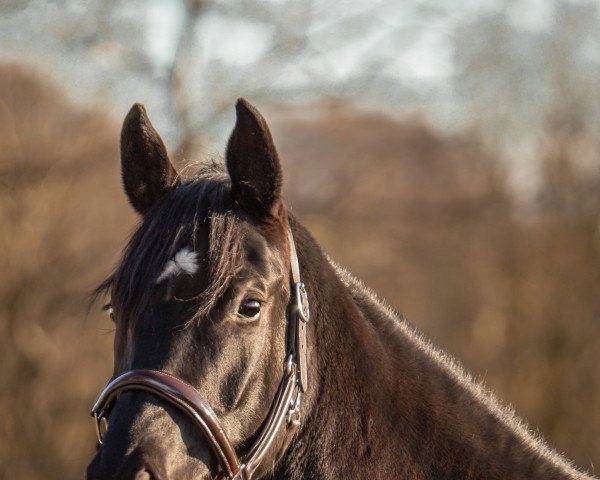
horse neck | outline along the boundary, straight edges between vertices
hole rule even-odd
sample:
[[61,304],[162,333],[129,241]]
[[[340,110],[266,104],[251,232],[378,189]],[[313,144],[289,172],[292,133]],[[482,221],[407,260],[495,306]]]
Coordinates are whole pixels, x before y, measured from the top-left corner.
[[570,467],[564,460],[537,440],[509,413],[442,355],[429,345],[355,280],[330,264],[312,238],[303,230],[298,233],[304,279],[311,294],[312,324],[309,333],[310,382],[304,405],[304,425],[274,477],[295,478],[397,478],[440,479],[451,478],[472,479],[481,478],[542,479],[588,478]]

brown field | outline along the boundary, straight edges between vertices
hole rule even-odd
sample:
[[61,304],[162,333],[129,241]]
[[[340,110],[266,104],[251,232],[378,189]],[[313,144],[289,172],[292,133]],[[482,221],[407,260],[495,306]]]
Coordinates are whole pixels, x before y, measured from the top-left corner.
[[[288,203],[335,259],[347,266],[429,336],[459,359],[515,409],[558,450],[589,470],[600,461],[600,173],[598,140],[558,121],[550,122],[537,152],[543,174],[537,202],[525,208],[513,200],[499,156],[485,148],[475,131],[451,136],[434,131],[420,118],[396,120],[338,105],[324,105],[293,111],[276,108],[267,111],[284,162]],[[110,272],[136,221],[121,191],[118,164],[119,122],[96,110],[74,106],[56,86],[17,64],[0,66],[0,416],[0,479],[78,479],[94,449],[94,432],[88,409],[112,368],[112,325],[97,305],[88,310],[89,292]],[[581,155],[594,157],[585,171],[579,167]]]

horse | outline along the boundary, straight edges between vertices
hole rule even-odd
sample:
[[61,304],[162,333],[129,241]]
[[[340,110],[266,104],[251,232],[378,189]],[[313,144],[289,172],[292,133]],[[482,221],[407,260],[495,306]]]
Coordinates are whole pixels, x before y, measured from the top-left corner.
[[135,104],[124,119],[121,135],[121,169],[125,194],[142,219],[124,251],[122,261],[98,290],[110,292],[110,313],[115,323],[114,374],[92,409],[98,432],[98,449],[86,472],[87,480],[127,479],[146,480],[185,479],[417,479],[590,479],[534,435],[520,419],[463,370],[458,363],[436,347],[360,281],[330,258],[296,217],[283,205],[281,163],[266,121],[248,101],[240,98],[236,105],[236,122],[226,149],[225,161],[202,164],[190,179],[180,176],[170,161],[164,144],[141,105]]

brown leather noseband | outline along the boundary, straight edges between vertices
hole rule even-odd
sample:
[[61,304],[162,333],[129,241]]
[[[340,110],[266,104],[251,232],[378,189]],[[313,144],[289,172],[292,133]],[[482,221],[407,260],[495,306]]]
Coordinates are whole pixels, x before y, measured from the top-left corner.
[[292,233],[288,230],[291,261],[290,272],[292,287],[288,324],[288,333],[290,340],[279,387],[268,414],[262,425],[256,440],[246,455],[240,459],[228,438],[216,415],[211,408],[202,398],[196,389],[177,377],[161,371],[145,369],[131,370],[111,380],[102,392],[92,408],[92,415],[95,419],[98,441],[101,446],[103,439],[103,425],[107,427],[110,413],[122,391],[143,390],[153,394],[179,410],[192,420],[204,435],[218,459],[222,469],[220,474],[231,480],[250,480],[263,461],[268,458],[274,461],[281,448],[275,441],[275,437],[285,428],[286,435],[283,447],[287,446],[300,425],[300,407],[302,395],[308,387],[307,366],[306,325],[310,317],[308,297],[305,286],[300,279],[299,264]]

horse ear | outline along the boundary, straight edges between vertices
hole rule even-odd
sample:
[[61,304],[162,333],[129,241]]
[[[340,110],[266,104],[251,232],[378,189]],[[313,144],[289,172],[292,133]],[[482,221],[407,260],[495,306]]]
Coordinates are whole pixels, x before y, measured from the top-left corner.
[[143,105],[135,103],[132,107],[125,118],[121,133],[121,164],[123,185],[130,202],[137,212],[144,215],[161,196],[177,185],[179,178],[168,157],[164,143],[150,121]]
[[235,205],[239,206],[247,213],[258,219],[263,220],[273,215],[281,200],[282,174],[279,158],[266,122],[260,113],[247,100],[240,98],[236,105],[236,123],[228,143],[226,155],[226,164],[232,183],[232,197]]

